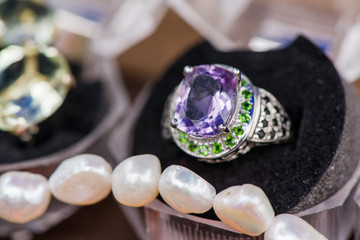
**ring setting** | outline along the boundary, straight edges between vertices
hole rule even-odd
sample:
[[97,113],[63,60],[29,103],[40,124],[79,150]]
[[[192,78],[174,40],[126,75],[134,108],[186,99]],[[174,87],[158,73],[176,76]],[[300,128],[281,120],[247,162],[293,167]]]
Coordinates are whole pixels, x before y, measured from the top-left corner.
[[61,106],[65,99],[69,90],[75,83],[74,79],[70,71],[70,68],[63,56],[54,47],[41,47],[29,45],[24,47],[14,45],[10,45],[0,51],[0,130],[9,132],[19,137],[24,142],[30,141],[33,135],[37,133],[38,129],[37,125],[49,117]]
[[178,147],[191,156],[209,162],[219,162],[233,160],[240,154],[245,154],[254,146],[272,143],[278,143],[288,140],[290,136],[291,122],[283,107],[272,94],[261,88],[254,86],[250,80],[238,69],[227,65],[217,64],[210,65],[188,66],[184,67],[184,78],[169,97],[165,107],[163,119],[163,134],[165,138],[172,138]]

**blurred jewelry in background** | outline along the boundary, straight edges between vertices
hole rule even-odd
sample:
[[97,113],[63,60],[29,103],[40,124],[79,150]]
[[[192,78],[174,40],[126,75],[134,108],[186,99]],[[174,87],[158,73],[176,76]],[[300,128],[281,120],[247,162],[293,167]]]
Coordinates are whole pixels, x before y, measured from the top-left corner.
[[[25,132],[18,137],[14,136],[8,131],[0,131],[1,144],[0,173],[12,171],[26,171],[42,175],[48,178],[50,173],[65,159],[88,151],[95,152],[100,155],[106,155],[106,139],[98,140],[106,135],[115,124],[120,124],[129,103],[127,93],[122,85],[122,79],[115,59],[106,58],[102,55],[95,55],[92,45],[96,37],[103,37],[99,30],[105,31],[108,19],[112,19],[113,15],[122,1],[102,0],[81,0],[77,1],[67,0],[60,1],[52,0],[35,1],[25,0],[10,0],[12,6],[29,2],[44,6],[51,11],[50,18],[46,18],[55,28],[49,41],[38,40],[31,35],[25,40],[20,37],[18,42],[1,43],[0,36],[0,51],[11,46],[22,48],[19,59],[12,62],[5,62],[5,68],[13,75],[17,73],[9,64],[23,71],[19,75],[24,73],[26,62],[33,68],[32,73],[36,73],[43,78],[40,82],[51,87],[49,95],[59,95],[56,102],[61,105],[55,114],[50,113],[50,118],[43,122],[36,123],[33,127],[27,128]],[[74,214],[80,207],[69,205],[53,199],[45,213],[39,218],[24,224],[16,224],[0,219],[0,238],[7,238],[18,240],[31,240],[35,234],[42,234]],[[67,69],[62,68],[68,65],[59,52],[70,62],[72,73],[77,80],[76,89],[72,89],[66,97],[66,102],[62,103],[67,91],[67,86],[63,86],[64,91],[55,88],[54,84],[61,86],[60,79],[69,79],[59,77],[68,75]],[[32,10],[34,29],[40,28],[37,16],[37,11]],[[41,96],[36,103],[43,104],[50,101],[48,97]],[[14,16],[18,16],[13,7],[6,10],[12,12]],[[29,139],[29,142],[21,143],[19,138]],[[3,108],[1,104],[2,98],[0,89],[0,113]],[[41,117],[45,120],[43,109],[40,109]],[[2,28],[5,34],[9,33],[6,28]],[[38,124],[40,132],[34,136],[37,130]],[[5,17],[2,26],[6,26]],[[122,218],[114,212],[116,218]],[[0,5],[7,2],[0,0]],[[22,83],[17,88],[21,90]],[[47,240],[53,238],[44,236]],[[13,76],[15,80],[20,76]],[[42,80],[46,78],[48,82]]]
[[2,0],[0,3],[0,33],[1,45],[6,45],[15,44],[20,45],[29,40],[33,41],[39,44],[50,44],[54,38],[55,28],[53,14],[52,10],[47,7],[40,1],[14,1]]
[[54,20],[52,11],[39,1],[2,1],[0,5],[0,34],[2,47],[6,47],[0,51],[0,130],[9,132],[20,137],[21,140],[26,142],[31,140],[33,135],[38,132],[37,124],[43,121],[49,117],[61,106],[65,99],[70,88],[74,82],[69,66],[65,58],[60,54],[56,48],[46,46],[52,42],[55,30]]
[[14,45],[11,45],[0,51],[0,130],[7,131],[19,136],[22,140],[27,141],[31,139],[31,134],[35,134],[38,131],[36,125],[49,117],[62,105],[73,82],[68,63],[62,55],[58,52],[56,48],[50,47],[27,46],[23,47]]

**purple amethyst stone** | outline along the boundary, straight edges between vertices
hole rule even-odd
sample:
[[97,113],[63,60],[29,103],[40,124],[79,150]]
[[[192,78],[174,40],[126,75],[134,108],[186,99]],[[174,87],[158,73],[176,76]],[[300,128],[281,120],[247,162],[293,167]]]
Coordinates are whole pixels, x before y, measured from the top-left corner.
[[213,65],[200,65],[194,67],[192,72],[186,76],[181,85],[176,100],[176,104],[174,117],[178,122],[177,128],[186,133],[199,137],[211,137],[222,132],[217,128],[222,124],[227,125],[229,122],[235,110],[237,95],[237,79],[234,73],[223,68]]

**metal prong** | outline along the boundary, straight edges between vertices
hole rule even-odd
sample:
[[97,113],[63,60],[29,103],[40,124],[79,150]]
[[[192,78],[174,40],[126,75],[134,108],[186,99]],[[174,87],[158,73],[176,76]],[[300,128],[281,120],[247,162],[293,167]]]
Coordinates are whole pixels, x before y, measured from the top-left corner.
[[38,134],[40,129],[39,128],[37,125],[32,125],[30,126],[29,126],[27,130],[29,134],[33,135]]
[[29,134],[31,133],[25,132],[23,134],[19,135],[19,138],[22,142],[27,143],[31,142],[33,138],[33,135]]
[[21,117],[22,118],[17,119],[17,123],[18,123],[15,128],[11,133],[19,137],[19,139],[23,142],[29,143],[33,140],[33,136],[37,134],[39,131],[39,127],[36,125],[29,125],[28,127],[28,124],[25,118]]
[[188,65],[186,66],[185,66],[183,70],[183,74],[185,77],[190,73],[193,71],[193,67]]
[[218,128],[219,128],[219,130],[225,133],[229,133],[230,131],[224,124],[220,124]]
[[36,125],[32,125],[20,133],[21,130],[20,129],[21,127],[16,130],[19,132],[14,133],[15,135],[19,137],[19,139],[23,142],[28,143],[32,142],[34,135],[36,135],[39,131],[39,127]]
[[234,75],[236,76],[237,80],[240,80],[241,78],[241,73],[239,69],[235,68],[233,70]]
[[170,125],[172,126],[170,127],[176,128],[178,124],[178,120],[175,118],[173,120],[172,118]]
[[71,88],[75,87],[76,86],[76,82],[73,76],[69,75],[67,75],[62,78],[63,83]]

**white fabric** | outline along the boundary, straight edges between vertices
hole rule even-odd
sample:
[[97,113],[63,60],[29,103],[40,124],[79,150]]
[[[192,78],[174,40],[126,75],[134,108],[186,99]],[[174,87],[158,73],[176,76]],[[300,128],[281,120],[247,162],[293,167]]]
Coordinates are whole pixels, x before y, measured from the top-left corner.
[[55,16],[57,27],[68,32],[71,32],[92,39],[90,46],[93,53],[100,56],[111,58],[118,56],[128,49],[153,33],[162,19],[167,9],[167,5],[165,4],[165,0],[75,0],[64,0],[60,1],[54,0],[48,0],[49,5],[56,9],[56,14]]
[[122,0],[120,5],[110,22],[102,32],[101,37],[93,41],[92,48],[96,54],[109,57],[115,57],[128,49],[148,36],[153,33],[165,14],[167,8],[163,0]]
[[353,82],[360,78],[360,21],[350,29],[345,36],[343,40],[337,57],[335,63],[337,67],[344,79],[350,82]]
[[[73,32],[92,39],[90,46],[93,53],[106,58],[113,58],[121,54],[153,33],[160,23],[168,8],[172,9],[214,46],[219,50],[226,51],[247,47],[250,40],[250,48],[254,44],[251,33],[243,29],[244,20],[248,19],[249,5],[255,3],[250,0],[130,0],[64,0],[60,1],[48,0],[50,4],[57,9],[58,27],[69,32]],[[360,77],[360,44],[360,22],[347,32],[338,55],[335,60],[337,66],[343,77],[348,81],[352,82]],[[243,28],[238,31],[233,30]]]
[[240,17],[246,10],[250,4],[251,0],[195,0],[167,0],[170,7],[190,25],[195,29],[218,49],[221,50],[226,51],[243,47],[247,44],[242,38],[241,34],[234,34],[233,30],[238,22]]

